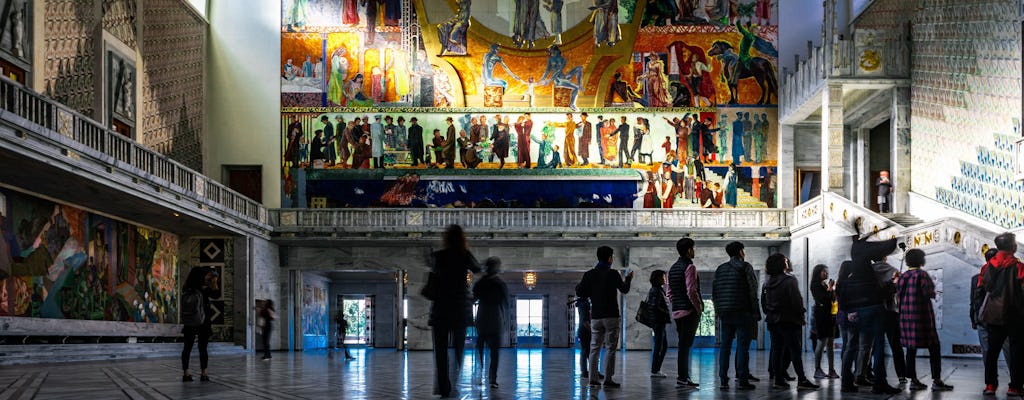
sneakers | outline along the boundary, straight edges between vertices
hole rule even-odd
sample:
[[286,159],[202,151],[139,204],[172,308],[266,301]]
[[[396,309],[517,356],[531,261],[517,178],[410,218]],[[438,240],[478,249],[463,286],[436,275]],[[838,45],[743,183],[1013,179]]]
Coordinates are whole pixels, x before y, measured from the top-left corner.
[[184,382],[191,382],[193,381],[193,377],[190,375],[183,375],[182,380]]
[[491,382],[490,385],[491,388],[499,388],[499,384],[496,382]]
[[760,382],[760,379],[752,375],[748,375],[747,377],[747,381],[750,382]]
[[621,387],[621,384],[610,380],[605,380],[603,384],[604,388],[617,388]]
[[951,391],[955,388],[951,385],[945,384],[944,382],[940,380],[935,380],[937,381],[933,381],[932,390],[935,391]]
[[659,372],[653,372],[655,373],[651,373],[651,377],[654,378],[666,378],[667,376],[666,374]]
[[814,383],[806,379],[802,379],[798,382],[797,386],[797,390],[815,390],[820,389],[820,385]]
[[200,381],[203,382],[208,382],[210,381],[210,377],[207,375],[201,375],[200,377]]
[[589,382],[589,386],[593,387],[597,387],[601,386],[601,382],[600,381],[590,380]]
[[873,394],[889,394],[889,395],[901,393],[902,391],[901,389],[893,387],[884,382],[873,386],[872,391]]
[[[1007,393],[1007,397],[1009,398],[1014,397],[1018,398],[1022,397],[1022,392],[1020,389],[1014,388],[1010,387],[1012,388],[1008,388]],[[994,392],[994,387],[993,390]]]
[[855,385],[843,385],[841,388],[841,392],[846,393],[855,393],[859,391],[859,387]]
[[699,384],[692,381],[688,379],[684,380],[678,379],[676,381],[676,387],[685,387],[698,388]]
[[730,389],[730,386],[728,382],[724,382],[719,385],[719,390],[725,391]]
[[817,379],[824,379],[828,377],[828,376],[823,370],[819,369],[817,369],[814,375],[814,378]]
[[775,389],[789,389],[790,385],[783,380],[777,379],[773,381],[772,388]]
[[915,379],[910,382],[909,387],[908,385],[909,390],[914,391],[927,389],[927,386],[921,382]]
[[755,390],[756,386],[748,382],[740,382],[737,386],[738,391],[739,390]]
[[874,386],[874,382],[873,382],[866,377],[862,376],[861,376],[856,379],[855,384],[855,385],[860,386]]
[[983,391],[983,395],[988,396],[994,396],[996,393],[997,386],[995,385],[986,385],[985,389]]
[[831,379],[836,379],[840,378],[840,375],[835,371],[833,370],[829,372],[828,378]]

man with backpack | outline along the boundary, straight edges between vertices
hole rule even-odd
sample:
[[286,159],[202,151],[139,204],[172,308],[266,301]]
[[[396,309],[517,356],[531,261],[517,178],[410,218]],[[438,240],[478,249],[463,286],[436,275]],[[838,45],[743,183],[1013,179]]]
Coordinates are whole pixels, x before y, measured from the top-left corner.
[[184,345],[181,357],[183,372],[183,382],[194,381],[189,372],[190,355],[194,343],[198,338],[198,344],[201,368],[201,381],[206,382],[210,380],[207,373],[208,359],[207,347],[212,331],[212,321],[213,311],[211,307],[210,298],[221,298],[221,290],[219,286],[219,275],[212,267],[196,267],[191,269],[183,287],[181,299],[181,321],[183,325]]
[[1007,397],[1020,397],[1024,391],[1024,382],[1021,375],[1021,336],[1024,332],[1024,326],[1020,321],[1020,315],[1024,310],[1021,284],[1024,280],[1024,265],[1014,255],[1017,249],[1016,236],[1008,232],[999,235],[994,240],[998,253],[983,266],[977,285],[984,291],[985,295],[978,318],[988,332],[988,345],[984,356],[985,384],[984,395],[994,395],[998,385],[998,358],[1004,341],[1008,339],[1011,356],[1008,360],[1014,364],[1009,367],[1010,375]]

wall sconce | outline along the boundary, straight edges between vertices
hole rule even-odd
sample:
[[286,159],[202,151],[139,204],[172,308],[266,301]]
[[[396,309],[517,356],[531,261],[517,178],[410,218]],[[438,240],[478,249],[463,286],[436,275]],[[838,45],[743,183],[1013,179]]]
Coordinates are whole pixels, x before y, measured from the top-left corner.
[[537,281],[537,276],[536,272],[529,271],[531,272],[525,272],[523,276],[523,282],[525,286],[526,286],[528,290],[532,290],[535,288]]
[[474,274],[470,271],[467,271],[466,275],[466,279],[467,285],[472,283],[473,275]]

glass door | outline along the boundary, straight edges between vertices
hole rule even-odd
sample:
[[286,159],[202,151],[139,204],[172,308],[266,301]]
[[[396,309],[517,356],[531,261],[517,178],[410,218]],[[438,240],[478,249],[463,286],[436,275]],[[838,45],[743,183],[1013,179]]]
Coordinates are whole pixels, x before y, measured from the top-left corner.
[[516,343],[518,347],[543,347],[544,341],[544,298],[529,298],[517,297],[515,310],[516,330]]

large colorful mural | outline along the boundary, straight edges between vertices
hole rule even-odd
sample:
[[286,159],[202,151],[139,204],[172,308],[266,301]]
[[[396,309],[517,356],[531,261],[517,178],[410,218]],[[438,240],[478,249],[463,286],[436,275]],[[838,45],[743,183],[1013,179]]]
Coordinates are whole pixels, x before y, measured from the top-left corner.
[[177,323],[177,281],[179,240],[175,235],[133,225],[64,205],[0,188],[0,312],[0,316],[166,323]]
[[[282,4],[282,202],[285,207],[441,206],[700,207],[774,207],[777,149],[777,27],[773,0],[631,0],[586,2],[470,0],[396,0],[372,2],[285,0]],[[360,170],[395,169],[401,172],[372,173]]]

